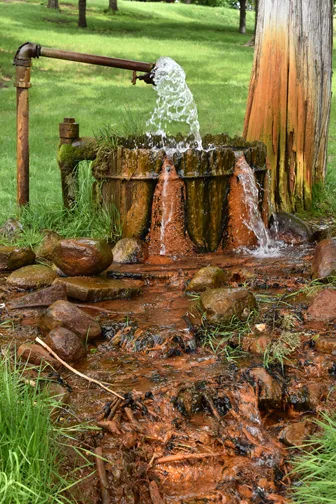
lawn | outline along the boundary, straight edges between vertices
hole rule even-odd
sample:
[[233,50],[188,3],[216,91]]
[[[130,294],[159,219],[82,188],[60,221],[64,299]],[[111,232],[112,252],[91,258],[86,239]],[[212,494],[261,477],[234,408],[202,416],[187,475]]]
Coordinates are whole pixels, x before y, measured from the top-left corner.
[[[202,134],[227,131],[230,135],[240,134],[242,130],[253,54],[253,49],[245,46],[253,31],[253,13],[247,13],[247,35],[237,34],[239,12],[233,9],[204,7],[193,5],[119,1],[119,12],[115,15],[106,14],[107,0],[88,1],[88,28],[84,30],[77,27],[76,0],[61,1],[61,12],[54,12],[46,8],[47,0],[39,1],[30,0],[22,1],[0,0],[0,102],[1,120],[0,143],[0,221],[16,214],[15,93],[13,85],[14,70],[12,60],[18,46],[27,40],[51,47],[152,62],[162,55],[170,56],[183,66],[187,75],[187,81],[197,103]],[[30,92],[31,208],[44,213],[59,211],[61,203],[60,179],[56,159],[58,136],[58,124],[65,117],[73,116],[80,124],[81,136],[91,136],[106,124],[120,125],[129,115],[144,124],[153,109],[155,97],[152,87],[141,83],[131,86],[131,72],[120,70],[41,58],[33,61],[32,78],[33,87]],[[336,152],[336,128],[331,120],[329,157],[331,165]],[[333,118],[335,114],[335,98],[333,98]]]

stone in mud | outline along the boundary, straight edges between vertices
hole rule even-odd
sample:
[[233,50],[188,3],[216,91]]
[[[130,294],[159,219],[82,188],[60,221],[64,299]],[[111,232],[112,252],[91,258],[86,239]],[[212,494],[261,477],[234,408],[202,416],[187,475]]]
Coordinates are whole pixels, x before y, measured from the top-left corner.
[[79,238],[77,239],[63,239],[58,241],[53,252],[53,260],[56,266],[62,270],[67,276],[82,276],[97,275],[106,269],[112,263],[113,257],[110,246],[103,240],[98,240],[86,238]]
[[266,350],[271,343],[273,339],[269,336],[265,335],[259,336],[258,337],[251,335],[252,336],[249,335],[244,337],[242,341],[242,350],[246,352],[248,352],[259,355],[263,355]]
[[311,227],[305,222],[296,216],[285,212],[273,213],[270,220],[270,229],[272,236],[288,244],[301,244],[311,242],[313,233]]
[[89,341],[99,338],[101,335],[101,328],[99,323],[76,306],[67,301],[60,300],[52,304],[44,315],[40,318],[40,327],[45,334],[52,330],[59,327],[63,327],[75,333],[84,341],[88,340]]
[[25,360],[32,364],[39,366],[40,365],[44,365],[49,364],[56,369],[60,369],[61,365],[58,361],[48,354],[47,350],[46,350],[39,345],[27,343],[28,344],[22,344],[18,349],[17,355],[19,359]]
[[42,265],[30,265],[19,269],[10,274],[7,280],[7,284],[11,287],[24,290],[37,289],[42,287],[46,287],[51,285],[57,276],[55,272],[50,268],[46,266]]
[[336,355],[336,338],[334,337],[329,338],[323,337],[320,336],[315,342],[315,349],[319,352],[325,353],[333,355]]
[[86,356],[86,348],[84,342],[78,335],[67,329],[63,327],[58,327],[49,332],[47,337],[46,342],[50,347],[60,358],[66,362],[78,362]]
[[248,376],[253,380],[254,384],[258,391],[257,395],[259,404],[264,404],[272,405],[275,407],[279,407],[282,403],[282,385],[280,381],[268,373],[265,368],[262,367],[258,368],[253,368],[248,371]]
[[67,300],[67,297],[65,287],[61,285],[53,285],[51,286],[28,294],[10,301],[9,305],[11,309],[19,308],[23,306],[39,307],[44,308],[49,306],[58,300]]
[[332,320],[336,318],[336,289],[328,288],[319,292],[314,298],[312,302],[307,311],[308,318],[312,320],[321,321],[328,321]]
[[321,241],[318,245],[317,244],[314,256],[312,266],[312,275],[313,279],[324,279],[330,276],[336,275],[336,238],[332,238]]
[[201,294],[200,300],[201,304],[201,308],[205,311],[207,321],[214,324],[229,322],[234,316],[241,320],[246,320],[252,311],[257,308],[257,303],[253,293],[243,288],[232,289],[226,288],[209,289]]
[[148,256],[148,249],[147,244],[141,240],[136,238],[123,238],[117,242],[112,251],[113,257],[113,261],[119,263],[127,264],[136,263],[140,263],[144,261]]
[[60,278],[55,280],[55,285],[64,285],[68,297],[85,302],[95,302],[120,298],[130,298],[140,293],[141,291],[139,286],[142,285],[142,282],[134,281],[112,279],[108,279],[97,277],[75,277],[73,278],[69,277],[62,279]]
[[280,440],[289,446],[301,446],[309,433],[308,428],[308,421],[303,421],[290,424],[281,431],[280,436]]
[[33,264],[35,261],[35,255],[33,251],[30,247],[22,247],[6,246],[2,246],[0,249],[0,270],[4,270],[11,271],[18,269],[25,266]]
[[44,234],[43,240],[42,241],[35,251],[37,257],[42,259],[46,259],[53,262],[53,256],[54,250],[57,244],[62,238],[59,234],[51,230],[47,230]]
[[207,266],[208,267],[201,268],[194,276],[191,280],[186,289],[187,292],[201,292],[207,289],[213,289],[221,287],[225,284],[226,276],[223,270],[217,267]]

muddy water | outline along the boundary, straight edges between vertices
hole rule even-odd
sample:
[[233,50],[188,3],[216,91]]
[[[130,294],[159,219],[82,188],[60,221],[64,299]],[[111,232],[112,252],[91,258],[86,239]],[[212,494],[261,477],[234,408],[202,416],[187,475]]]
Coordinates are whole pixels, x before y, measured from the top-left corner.
[[[110,423],[110,431],[104,429],[82,439],[85,448],[102,447],[104,456],[111,462],[106,465],[111,494],[111,502],[139,504],[154,503],[287,503],[291,451],[286,450],[293,436],[288,430],[294,426],[302,433],[310,433],[314,428],[311,421],[319,411],[332,411],[335,405],[334,378],[336,371],[336,359],[330,352],[321,353],[313,347],[317,337],[331,339],[334,329],[332,324],[308,322],[304,317],[308,299],[302,294],[280,303],[278,295],[303,289],[308,283],[313,249],[296,247],[286,249],[286,255],[280,258],[260,259],[242,254],[211,254],[175,261],[159,256],[142,265],[111,265],[108,275],[117,278],[135,278],[142,283],[142,295],[133,299],[95,303],[106,311],[98,316],[104,328],[104,339],[90,347],[87,359],[75,366],[78,370],[105,383],[118,392],[126,395],[126,403],[117,410]],[[209,264],[219,266],[226,272],[228,286],[248,286],[258,297],[260,309],[257,322],[266,325],[260,334],[252,323],[249,333],[244,334],[242,346],[247,349],[255,337],[278,338],[284,330],[299,333],[300,345],[283,366],[273,365],[264,370],[262,352],[250,349],[237,360],[226,360],[224,353],[216,354],[199,338],[196,328],[201,322],[195,299],[184,294],[185,285],[198,269]],[[62,414],[63,422],[87,421],[95,425],[97,420],[106,421],[111,411],[111,395],[65,370],[60,377],[72,388],[69,407]],[[38,331],[36,325],[40,310],[30,310],[24,313],[13,312],[1,315],[14,317],[15,330],[0,330],[2,344],[16,337],[17,342],[34,338]],[[78,490],[79,502],[85,504],[101,502],[98,478],[93,474]],[[162,501],[149,492],[153,481],[157,486]],[[97,316],[97,312],[83,306],[88,313]],[[3,293],[6,299],[16,294]],[[291,321],[286,330],[285,320]]]

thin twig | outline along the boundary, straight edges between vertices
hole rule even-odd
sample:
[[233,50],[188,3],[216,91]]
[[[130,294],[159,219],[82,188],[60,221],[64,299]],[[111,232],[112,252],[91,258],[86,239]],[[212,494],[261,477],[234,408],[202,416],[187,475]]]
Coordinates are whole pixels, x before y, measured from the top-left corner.
[[155,460],[155,464],[160,464],[186,460],[193,459],[200,459],[204,458],[221,456],[223,455],[222,451],[221,453],[212,453],[190,454],[186,454],[172,455],[158,458]]
[[98,446],[95,450],[97,471],[99,479],[101,492],[102,504],[110,504],[111,502],[109,489],[109,485],[105,469],[104,462],[102,459],[102,448]]
[[57,360],[68,369],[75,374],[92,383],[96,384],[108,392],[112,394],[117,397],[123,401],[124,401],[124,397],[119,394],[116,392],[103,385],[102,383],[95,379],[89,377],[78,371],[72,367],[67,363],[60,358],[49,346],[38,337],[36,337],[35,340],[38,343],[43,347]]
[[164,502],[159,492],[157,484],[154,480],[152,480],[149,485],[150,496],[153,504],[164,504]]
[[[96,311],[103,313],[110,314],[126,314],[126,312],[114,311],[103,308],[96,306],[85,304],[75,303],[71,303],[74,305],[82,309],[88,309]],[[127,312],[128,316],[130,313],[131,312]]]

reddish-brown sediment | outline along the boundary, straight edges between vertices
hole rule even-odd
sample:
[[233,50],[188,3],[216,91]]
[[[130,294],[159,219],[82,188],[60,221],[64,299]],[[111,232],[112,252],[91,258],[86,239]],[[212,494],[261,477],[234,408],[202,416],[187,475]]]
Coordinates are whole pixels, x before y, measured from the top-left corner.
[[[87,358],[76,365],[76,369],[107,384],[119,393],[126,394],[125,404],[114,403],[111,395],[65,370],[60,371],[62,379],[71,386],[69,415],[62,410],[62,423],[72,423],[73,419],[101,425],[103,431],[87,433],[82,439],[84,448],[90,450],[100,445],[104,457],[111,462],[105,464],[112,503],[153,504],[149,486],[153,480],[164,503],[193,503],[197,502],[243,504],[268,502],[278,504],[287,502],[286,492],[293,476],[288,476],[291,453],[285,448],[312,430],[311,421],[321,411],[333,411],[336,403],[336,394],[333,387],[336,361],[333,351],[333,324],[305,320],[308,302],[302,294],[282,302],[276,294],[295,291],[305,286],[309,280],[312,249],[288,248],[287,256],[281,258],[259,259],[239,254],[206,254],[165,264],[111,264],[109,275],[116,278],[134,278],[145,282],[141,296],[128,300],[120,299],[96,303],[94,307],[106,310],[99,316],[105,338],[89,346]],[[256,352],[246,354],[236,361],[228,361],[223,353],[214,354],[194,331],[201,323],[195,300],[184,293],[184,287],[198,269],[209,264],[223,268],[230,286],[247,285],[259,299],[261,325],[257,328],[253,322],[246,337],[250,342],[257,338],[276,339],[286,330],[299,334],[300,345],[285,363],[283,373],[280,365],[263,369],[263,353],[254,345]],[[1,344],[11,341],[14,333],[17,343],[33,339],[38,332],[33,318],[40,310],[5,312],[3,317],[25,317],[32,327],[17,325],[14,331],[2,331]],[[83,504],[99,503],[99,482],[95,474],[78,489],[78,502]],[[88,314],[97,317],[99,312],[81,304]],[[18,296],[4,291],[6,299]],[[82,476],[89,474],[89,469],[82,469]],[[317,333],[320,337],[314,347],[313,342]],[[214,348],[221,341],[214,338]],[[69,467],[76,462],[70,458]]]

